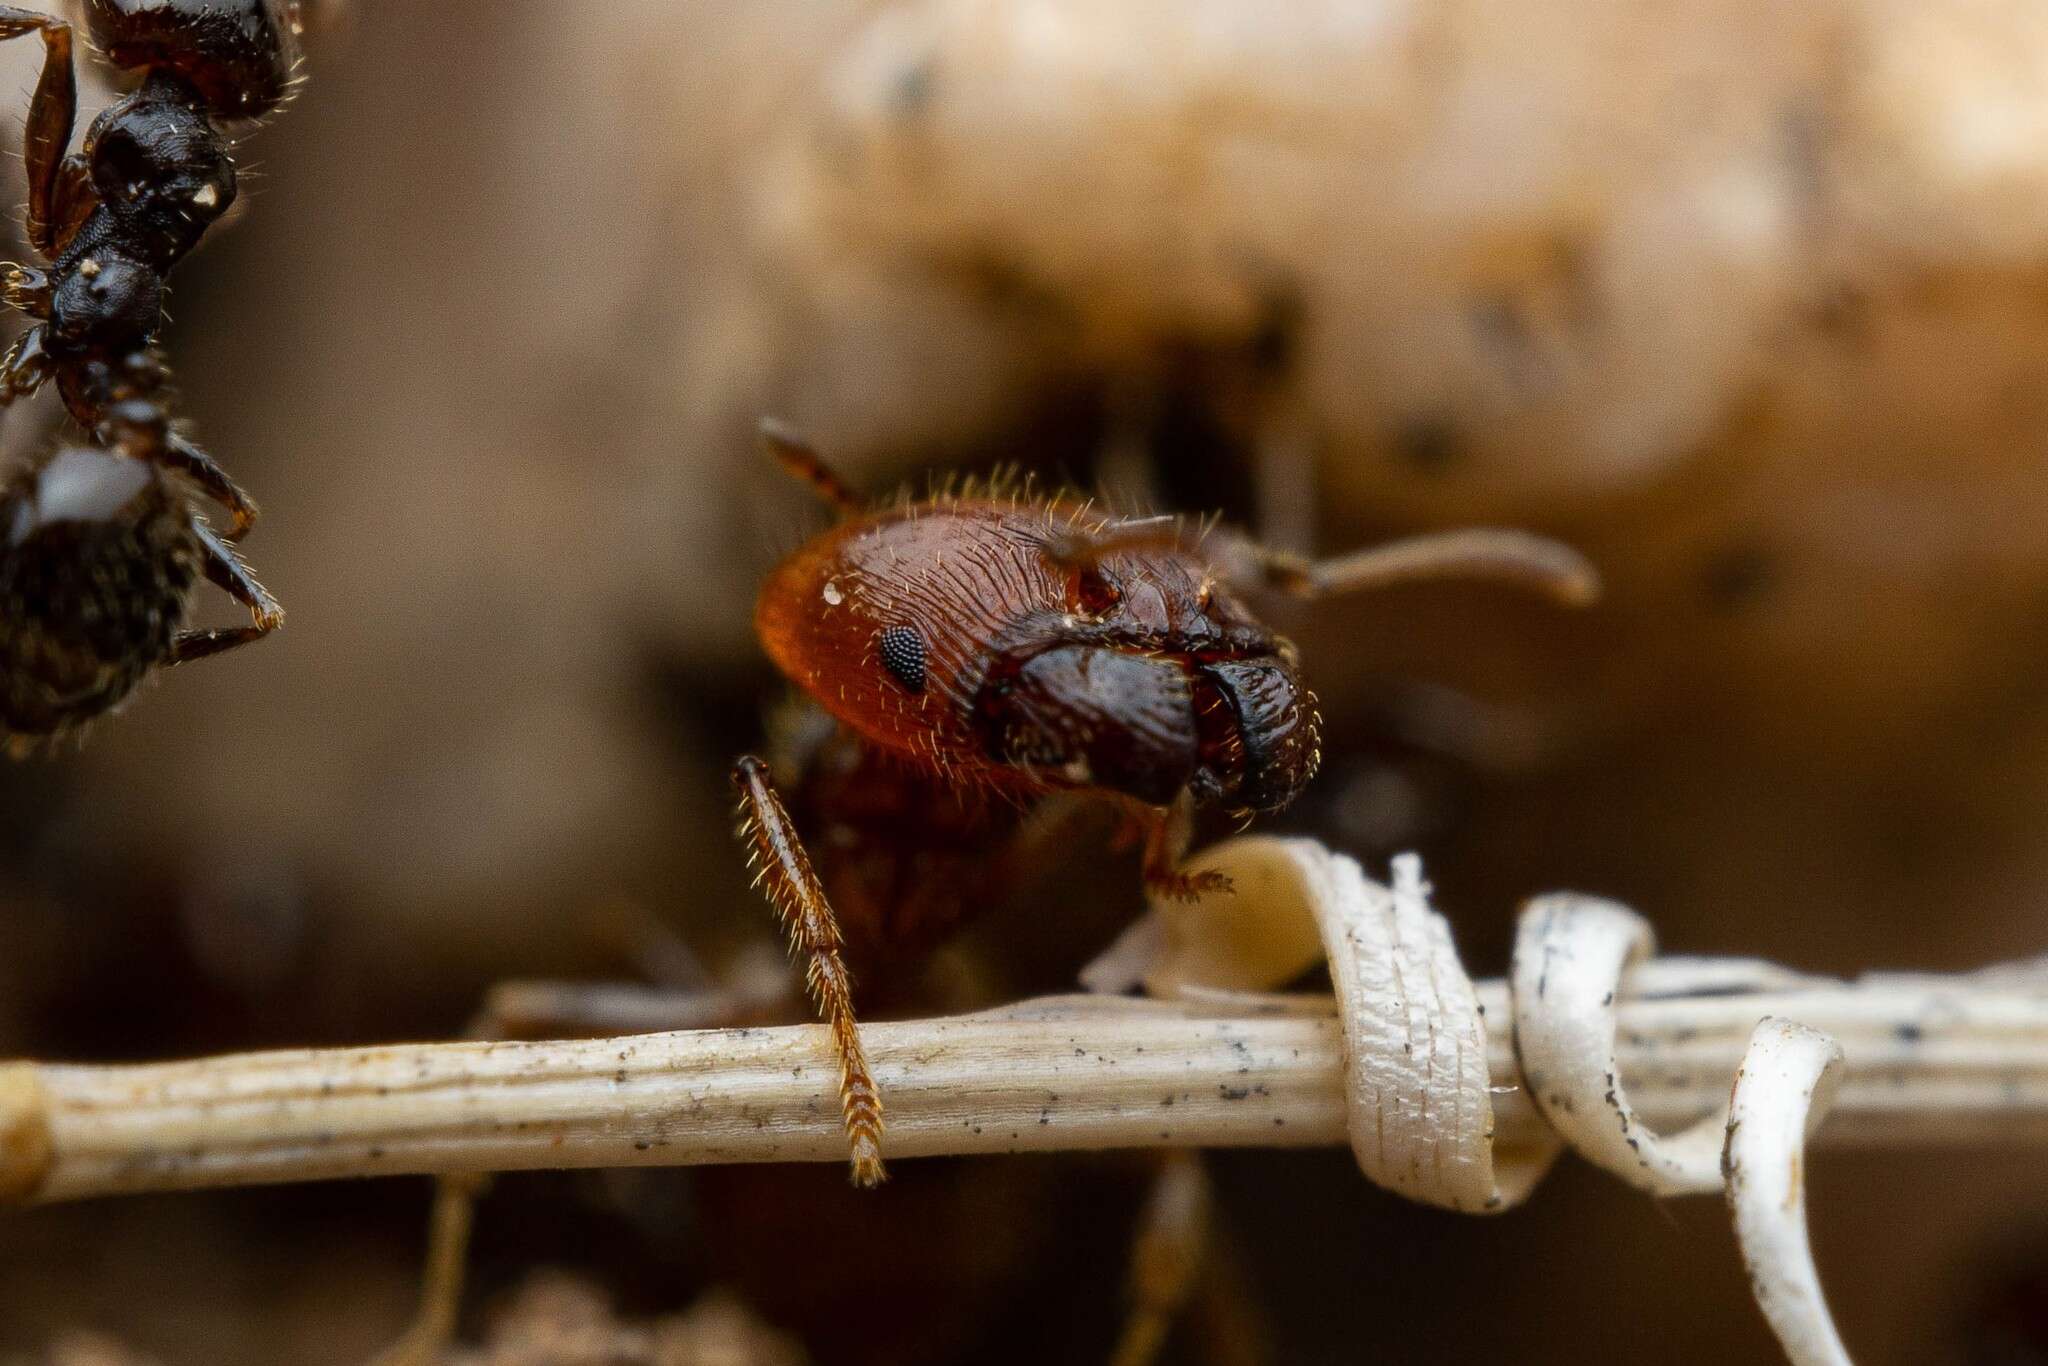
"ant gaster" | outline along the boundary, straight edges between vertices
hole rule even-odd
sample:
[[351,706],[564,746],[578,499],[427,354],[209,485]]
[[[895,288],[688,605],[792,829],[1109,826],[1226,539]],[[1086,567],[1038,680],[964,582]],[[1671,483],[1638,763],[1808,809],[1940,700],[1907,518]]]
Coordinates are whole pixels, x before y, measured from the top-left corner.
[[[1074,496],[977,487],[871,509],[800,439],[769,423],[763,439],[787,469],[819,491],[841,520],[772,569],[757,598],[756,629],[773,662],[833,724],[802,727],[810,746],[786,768],[792,800],[786,806],[761,758],[743,756],[732,770],[751,862],[806,966],[806,982],[840,1055],[843,1116],[858,1185],[881,1180],[882,1103],[856,1029],[843,931],[868,952],[926,945],[982,906],[1025,807],[1058,792],[1085,794],[1112,803],[1144,838],[1143,878],[1155,894],[1184,900],[1229,887],[1219,872],[1181,869],[1199,809],[1216,808],[1244,818],[1285,808],[1314,776],[1320,758],[1318,710],[1293,645],[1264,626],[1234,590],[1263,587],[1307,598],[1429,578],[1482,577],[1520,584],[1570,606],[1593,600],[1598,576],[1574,550],[1523,532],[1481,529],[1422,535],[1315,564],[1271,550],[1234,531],[1171,517],[1117,518]],[[797,830],[807,828],[819,853],[815,864]]]
[[[213,655],[262,634],[282,612],[222,540],[195,515],[185,492],[155,466],[100,447],[71,445],[0,491],[0,734],[20,753],[37,737],[52,735],[107,711],[132,691],[154,667]],[[184,623],[197,580],[202,575],[251,607],[258,624],[236,628],[185,630]]]
[[[151,668],[231,647],[275,630],[283,612],[227,550],[255,521],[256,506],[209,454],[173,428],[167,405],[168,372],[156,348],[167,275],[234,202],[238,190],[232,144],[220,123],[257,118],[280,107],[297,80],[299,5],[278,0],[84,0],[92,43],[113,65],[142,72],[138,86],[95,118],[79,152],[68,151],[77,112],[71,26],[45,13],[0,4],[0,40],[40,33],[46,52],[26,123],[27,236],[46,266],[10,266],[0,280],[0,298],[36,321],[0,362],[0,405],[30,394],[53,379],[72,418],[101,450],[151,467],[146,477],[72,448],[0,491],[0,671],[0,734],[45,735],[91,718],[119,702]],[[179,633],[195,573],[204,573],[250,609],[252,625],[236,631]],[[228,511],[230,524],[216,537],[160,472],[180,475]],[[132,609],[111,602],[116,583],[136,595]]]

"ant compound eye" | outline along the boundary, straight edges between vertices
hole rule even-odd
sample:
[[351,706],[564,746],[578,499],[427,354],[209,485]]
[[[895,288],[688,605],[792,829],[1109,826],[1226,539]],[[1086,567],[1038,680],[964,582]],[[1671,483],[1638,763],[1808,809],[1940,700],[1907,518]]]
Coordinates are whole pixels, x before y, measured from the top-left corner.
[[1101,617],[1113,610],[1122,600],[1122,593],[1119,587],[1098,568],[1091,566],[1078,571],[1074,588],[1074,602],[1080,613],[1090,617]]
[[909,692],[921,693],[926,685],[926,645],[920,633],[913,627],[905,625],[892,625],[881,630],[878,641],[879,655],[884,668]]

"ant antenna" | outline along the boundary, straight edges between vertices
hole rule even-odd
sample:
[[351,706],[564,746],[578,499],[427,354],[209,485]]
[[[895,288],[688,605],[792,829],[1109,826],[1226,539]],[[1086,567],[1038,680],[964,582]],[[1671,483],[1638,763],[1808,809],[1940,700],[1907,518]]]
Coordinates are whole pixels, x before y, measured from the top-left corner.
[[866,503],[826,462],[810,442],[791,427],[774,418],[764,417],[759,424],[759,438],[762,448],[776,460],[786,472],[807,485],[834,509],[841,518],[853,517],[863,511]]
[[1266,584],[1299,597],[1310,598],[1448,578],[1499,582],[1533,591],[1565,607],[1584,607],[1596,601],[1603,589],[1598,571],[1582,554],[1561,542],[1519,530],[1478,528],[1415,536],[1321,561],[1311,561],[1254,545],[1249,547]]

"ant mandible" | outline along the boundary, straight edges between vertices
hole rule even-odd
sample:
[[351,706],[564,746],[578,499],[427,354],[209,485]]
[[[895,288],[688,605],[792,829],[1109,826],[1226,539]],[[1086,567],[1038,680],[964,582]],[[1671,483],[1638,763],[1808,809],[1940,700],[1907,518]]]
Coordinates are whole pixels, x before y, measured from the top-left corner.
[[[1229,886],[1217,871],[1181,869],[1200,809],[1250,816],[1284,809],[1312,779],[1320,760],[1320,718],[1293,645],[1264,626],[1233,591],[1261,586],[1305,598],[1442,577],[1490,578],[1533,589],[1566,606],[1592,602],[1599,578],[1573,549],[1524,532],[1482,529],[1426,534],[1315,563],[1278,553],[1233,530],[1171,517],[1119,518],[1071,495],[975,488],[870,508],[796,435],[764,423],[764,444],[835,509],[840,521],[773,568],[758,595],[755,628],[774,663],[833,724],[791,727],[810,738],[785,771],[792,777],[786,805],[761,758],[743,756],[732,769],[750,861],[806,967],[806,983],[839,1053],[843,1117],[856,1185],[881,1181],[882,1102],[858,1036],[842,926],[868,952],[924,946],[982,906],[1025,807],[1057,792],[1079,793],[1111,802],[1144,837],[1143,879],[1155,894],[1187,900]],[[820,855],[815,863],[797,832],[808,828]]]
[[[168,372],[156,347],[168,273],[232,205],[238,192],[232,145],[220,122],[257,118],[280,107],[297,82],[299,6],[277,0],[85,0],[91,41],[115,66],[144,72],[139,86],[96,117],[79,152],[68,151],[77,112],[71,26],[53,15],[0,4],[0,40],[40,33],[46,52],[26,123],[27,235],[46,267],[9,266],[0,281],[0,298],[36,321],[0,361],[0,406],[55,380],[68,412],[96,446],[72,447],[0,490],[0,733],[46,736],[114,707],[153,668],[211,654],[260,637],[282,624],[282,611],[227,548],[246,534],[258,515],[254,503],[207,452],[173,428],[167,402]],[[203,573],[249,609],[252,625],[234,631],[181,631],[195,576]],[[180,475],[229,512],[229,525],[216,536],[162,473]],[[108,462],[119,458],[149,467],[146,474]]]

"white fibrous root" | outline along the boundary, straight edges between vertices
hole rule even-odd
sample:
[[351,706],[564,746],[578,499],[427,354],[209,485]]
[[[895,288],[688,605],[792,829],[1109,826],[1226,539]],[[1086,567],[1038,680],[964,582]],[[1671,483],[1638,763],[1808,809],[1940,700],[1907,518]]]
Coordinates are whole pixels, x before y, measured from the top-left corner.
[[[1847,1014],[1899,1043],[1917,1043],[1928,1021],[1970,1017],[1952,979],[1900,976],[1873,980],[1901,993],[1872,1009],[1843,1008],[1850,985],[1750,960],[1656,959],[1649,924],[1622,905],[1572,893],[1538,897],[1523,910],[1508,983],[1476,987],[1460,966],[1443,919],[1432,910],[1416,856],[1395,858],[1390,887],[1368,880],[1355,862],[1309,840],[1252,837],[1201,854],[1201,864],[1229,874],[1236,892],[1189,907],[1162,902],[1083,978],[1097,989],[1142,982],[1150,992],[1217,1007],[1276,1010],[1285,999],[1255,994],[1303,972],[1305,925],[1319,927],[1343,1029],[1347,1133],[1363,1172],[1383,1188],[1428,1203],[1465,1211],[1497,1211],[1524,1198],[1563,1146],[1654,1196],[1726,1191],[1758,1303],[1795,1366],[1849,1361],[1822,1297],[1807,1238],[1802,1177],[1806,1136],[1828,1110],[1840,1079],[1843,1047],[1827,1034],[1784,1018],[1756,1020],[1730,1100],[1704,1100],[1688,1121],[1661,1133],[1632,1106],[1623,1075],[1621,1010],[1629,1005],[1635,1054],[1660,1041],[1673,1067],[1685,1067],[1699,1029],[1685,1025],[1656,1040],[1641,1025],[1646,1001],[1725,998],[1739,1021],[1745,998],[1785,1003],[1811,993],[1831,1017]],[[1544,1121],[1510,1145],[1497,1143],[1495,1101],[1517,1093]],[[1496,1086],[1488,1067],[1488,1019],[1510,1028],[1517,1085]],[[1975,975],[2037,998],[2044,984],[2038,962]],[[2001,1003],[1986,1001],[1977,1011],[1995,1019]]]
[[[1534,1144],[1497,1146],[1484,1010],[1451,942],[1447,923],[1431,908],[1418,857],[1396,858],[1391,888],[1370,881],[1356,862],[1309,840],[1251,837],[1202,853],[1201,863],[1230,877],[1234,892],[1190,906],[1165,901],[1110,951],[1118,971],[1091,970],[1083,979],[1095,986],[1136,969],[1151,992],[1217,1004],[1298,975],[1316,958],[1318,941],[1329,966],[1345,1027],[1344,1090],[1350,1145],[1362,1169],[1376,1183],[1419,1202],[1467,1212],[1493,1212],[1521,1202],[1547,1169],[1561,1145],[1546,1133]],[[1153,945],[1157,958],[1147,965],[1131,959],[1137,945]]]
[[1848,1366],[1849,1358],[1826,1308],[1810,1249],[1805,1215],[1804,1156],[1806,1139],[1831,1105],[1840,1077],[1844,1051],[1832,1037],[1795,1022],[1769,1017],[1759,1023],[1733,1086],[1722,1161],[1726,1193],[1755,1297],[1794,1366]]
[[1523,1086],[1555,1132],[1581,1156],[1651,1193],[1661,1195],[1711,1192],[1722,1188],[1720,1162],[1726,1115],[1713,1113],[1677,1133],[1661,1137],[1644,1124],[1629,1103],[1619,1075],[1616,1004],[1629,971],[1649,958],[1655,947],[1647,922],[1618,904],[1571,894],[1554,894],[1531,901],[1520,920],[1510,976],[1514,1033]]

